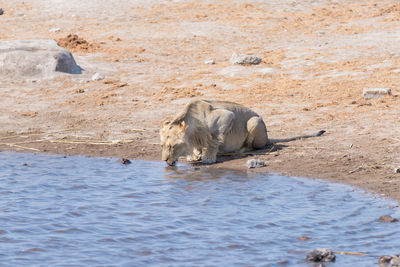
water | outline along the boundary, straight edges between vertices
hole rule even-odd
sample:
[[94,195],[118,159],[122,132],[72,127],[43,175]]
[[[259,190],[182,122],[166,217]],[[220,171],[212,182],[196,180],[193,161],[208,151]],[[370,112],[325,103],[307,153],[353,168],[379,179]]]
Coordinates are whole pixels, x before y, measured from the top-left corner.
[[[399,253],[400,225],[396,223],[388,224],[378,222],[379,216],[388,214],[399,218],[399,209],[387,207],[397,203],[379,198],[348,186],[315,180],[262,175],[251,172],[236,172],[218,169],[198,168],[182,165],[175,168],[165,168],[162,162],[133,161],[131,165],[122,165],[114,159],[37,155],[1,152],[0,160],[0,263],[10,266],[174,266],[285,266],[310,266],[304,260],[308,251],[321,246],[340,251],[365,252],[370,256],[337,255],[335,266],[377,266],[378,256]],[[299,236],[308,236],[307,241],[298,240]]]

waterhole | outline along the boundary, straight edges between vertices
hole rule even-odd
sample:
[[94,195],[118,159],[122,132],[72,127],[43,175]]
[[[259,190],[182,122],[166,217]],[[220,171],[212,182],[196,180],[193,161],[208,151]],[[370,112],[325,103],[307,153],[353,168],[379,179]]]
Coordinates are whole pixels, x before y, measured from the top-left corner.
[[242,172],[211,168],[182,165],[172,168],[166,168],[164,162],[134,161],[128,165],[121,164],[116,159],[24,154],[8,152],[1,152],[0,160],[0,261],[9,266],[172,266],[310,266],[304,259],[309,251],[323,246],[336,251],[363,252],[368,256],[337,255],[335,266],[376,266],[379,256],[398,253],[399,227],[398,223],[383,223],[378,220],[381,215],[400,216],[395,202],[383,199],[349,186],[311,179],[284,177],[273,174],[267,175],[251,172]]

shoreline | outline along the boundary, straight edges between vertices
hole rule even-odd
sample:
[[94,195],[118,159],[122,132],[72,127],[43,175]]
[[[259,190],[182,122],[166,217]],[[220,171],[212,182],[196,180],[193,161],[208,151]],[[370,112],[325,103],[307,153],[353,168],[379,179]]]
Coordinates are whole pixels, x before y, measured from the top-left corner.
[[[375,168],[363,168],[358,166],[364,165],[366,166],[372,164],[364,160],[363,162],[358,161],[350,162],[346,153],[334,164],[327,165],[322,169],[321,165],[328,161],[331,155],[320,153],[322,149],[318,149],[317,144],[321,141],[322,137],[311,140],[307,140],[307,147],[304,144],[306,140],[300,140],[279,145],[271,153],[271,148],[252,151],[245,155],[223,156],[219,156],[216,164],[204,165],[208,168],[222,168],[245,171],[249,170],[246,165],[247,159],[257,158],[265,161],[266,166],[261,168],[251,169],[251,171],[262,173],[274,173],[285,176],[291,176],[324,180],[332,182],[350,185],[385,198],[391,199],[399,203],[400,201],[400,193],[396,188],[400,185],[400,181],[391,180],[400,174],[390,173],[391,167]],[[9,151],[25,153],[47,153],[53,155],[82,156],[93,157],[102,157],[120,159],[160,161],[161,149],[156,145],[132,142],[128,144],[120,143],[106,145],[97,143],[95,144],[78,144],[67,141],[63,143],[59,142],[55,143],[46,141],[35,142],[34,140],[42,140],[40,134],[35,134],[31,140],[26,140],[28,135],[23,133],[23,141],[13,138],[0,137],[0,140],[8,140],[9,144],[23,142],[25,146],[15,147],[13,148],[0,142],[0,151]],[[181,158],[179,162],[185,162]],[[370,178],[375,176],[375,180]],[[383,180],[382,177],[388,177]],[[94,139],[91,143],[95,143]],[[301,154],[297,153],[301,150]],[[325,171],[323,174],[321,169]]]

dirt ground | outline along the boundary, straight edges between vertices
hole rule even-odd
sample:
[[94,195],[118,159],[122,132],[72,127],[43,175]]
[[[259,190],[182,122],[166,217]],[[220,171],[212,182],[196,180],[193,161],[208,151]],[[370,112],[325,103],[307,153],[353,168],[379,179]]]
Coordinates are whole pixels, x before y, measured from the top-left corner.
[[[80,75],[60,75],[53,79],[30,78],[12,79],[0,77],[0,150],[9,150],[159,160],[161,152],[158,133],[161,121],[172,116],[194,97],[234,101],[252,108],[264,118],[271,138],[279,138],[315,132],[322,129],[327,131],[322,137],[292,142],[248,155],[220,158],[221,162],[209,167],[245,168],[246,160],[256,157],[264,160],[268,166],[257,171],[326,179],[352,185],[400,201],[400,175],[393,170],[400,167],[400,2],[388,0],[361,0],[355,1],[305,0],[233,1],[223,0],[193,1],[147,1],[63,0],[43,1],[39,0],[9,1],[0,0],[0,6],[5,12],[0,17],[0,40],[53,39],[70,50],[78,63],[85,71]],[[230,65],[229,59],[234,52],[261,56],[263,63],[253,66]],[[365,100],[362,96],[362,88],[390,88],[393,94],[380,99]],[[105,80],[94,81],[90,78],[96,72],[105,75]],[[207,64],[206,60],[214,60],[216,64]]]

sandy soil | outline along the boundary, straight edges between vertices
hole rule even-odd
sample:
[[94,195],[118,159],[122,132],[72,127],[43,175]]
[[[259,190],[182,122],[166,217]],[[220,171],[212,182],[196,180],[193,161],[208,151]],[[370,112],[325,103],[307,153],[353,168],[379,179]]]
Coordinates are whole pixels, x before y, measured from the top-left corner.
[[[150,159],[160,159],[158,131],[162,120],[173,115],[193,97],[234,101],[252,108],[264,117],[271,139],[315,132],[324,128],[327,132],[323,137],[292,142],[272,150],[256,151],[256,155],[221,158],[222,162],[209,167],[245,168],[245,160],[254,157],[264,159],[268,166],[260,171],[327,179],[356,186],[400,201],[400,174],[394,173],[394,168],[400,168],[400,99],[399,95],[400,75],[400,4],[390,0],[329,1],[325,0],[293,1],[289,0],[251,1],[143,1],[65,0],[44,1],[40,0],[10,1],[0,0],[0,6],[6,11],[0,18],[0,40],[35,39],[55,39],[72,51],[77,62],[85,71],[83,75],[62,75],[53,79],[9,79],[2,77],[0,83],[0,150],[9,150]],[[264,62],[255,66],[233,66],[228,62],[233,52],[261,56]],[[362,89],[368,87],[392,88],[392,95],[379,100],[365,100],[362,96]],[[105,74],[106,80],[92,81],[91,77],[96,72]],[[68,41],[68,34],[75,34],[84,41]],[[215,61],[214,65],[205,64],[210,59]]]

